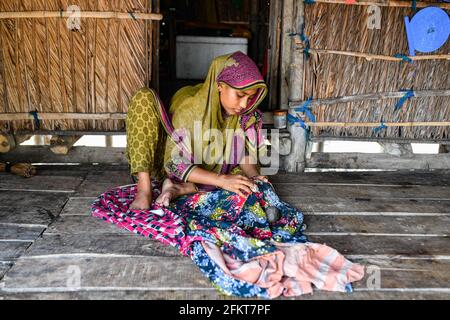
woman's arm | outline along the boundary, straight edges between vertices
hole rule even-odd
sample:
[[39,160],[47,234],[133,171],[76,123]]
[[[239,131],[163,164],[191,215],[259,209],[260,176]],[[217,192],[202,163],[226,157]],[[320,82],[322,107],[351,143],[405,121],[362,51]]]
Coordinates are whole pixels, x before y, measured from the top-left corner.
[[258,166],[257,166],[256,162],[252,156],[249,155],[244,157],[242,163],[241,161],[240,167],[246,176],[250,178],[255,177],[260,175]]
[[211,185],[236,193],[243,197],[247,197],[244,193],[250,194],[257,189],[256,184],[247,177],[240,175],[220,175],[213,172],[208,171],[197,166],[190,174],[188,178],[189,182],[198,184]]

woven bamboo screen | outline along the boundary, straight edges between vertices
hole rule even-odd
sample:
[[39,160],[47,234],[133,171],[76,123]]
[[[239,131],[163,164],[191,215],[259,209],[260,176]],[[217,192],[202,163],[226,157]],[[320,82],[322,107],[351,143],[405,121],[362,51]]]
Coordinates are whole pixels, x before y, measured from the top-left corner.
[[[13,132],[39,130],[67,131],[115,131],[124,129],[124,117],[130,97],[140,88],[150,84],[152,72],[152,20],[160,20],[160,15],[152,14],[151,0],[1,0],[0,5],[0,76],[0,130]],[[68,9],[72,4],[80,8],[79,29],[69,29],[68,24],[70,15]],[[37,120],[27,113],[37,111]],[[29,17],[31,11],[36,17]],[[12,15],[16,18],[7,18]]]
[[[362,53],[379,55],[389,59],[398,54],[409,55],[404,16],[412,17],[411,1],[405,1],[405,7],[391,7],[381,6],[381,30],[367,28],[368,5],[353,5],[330,3],[322,3],[318,1],[314,4],[305,4],[305,35],[309,38],[311,49],[310,56],[306,64],[304,98],[323,99],[330,99],[357,95],[398,92],[412,88],[415,92],[426,91],[441,91],[440,94],[409,99],[399,111],[393,111],[400,98],[388,98],[341,103],[319,104],[312,107],[317,122],[362,123],[446,122],[448,124],[441,126],[394,126],[381,130],[374,130],[374,127],[358,127],[354,126],[344,127],[322,126],[312,128],[312,135],[318,137],[370,137],[420,139],[449,139],[450,103],[450,58],[450,41],[431,55],[448,55],[442,59],[436,59],[417,61],[410,63],[402,61],[390,61],[383,59],[368,59],[343,54]],[[314,52],[314,49],[340,51],[335,53]],[[364,1],[379,3],[388,1]],[[429,54],[417,53],[418,57]]]

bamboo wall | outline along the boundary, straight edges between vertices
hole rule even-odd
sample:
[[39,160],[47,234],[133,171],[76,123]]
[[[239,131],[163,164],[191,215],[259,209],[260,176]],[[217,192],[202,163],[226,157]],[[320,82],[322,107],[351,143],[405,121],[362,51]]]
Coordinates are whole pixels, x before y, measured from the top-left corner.
[[[394,92],[412,88],[416,91],[425,90],[450,90],[450,60],[434,60],[416,61],[412,64],[400,61],[373,60],[369,61],[364,58],[332,54],[312,53],[306,64],[304,90],[306,98],[325,99],[373,93]],[[404,23],[404,16],[412,16],[413,11],[409,6],[412,1],[407,1],[409,7],[381,7],[381,30],[367,28],[368,6],[324,3],[305,4],[305,35],[309,38],[311,48],[376,54],[391,57],[398,53],[408,55],[409,51]],[[415,98],[408,100],[400,111],[395,112],[394,107],[399,99],[385,99],[313,106],[313,111],[317,118],[317,122],[433,122],[450,121],[450,96]],[[318,137],[375,137],[425,139],[449,139],[449,125],[433,127],[392,127],[376,132],[370,127],[312,127],[312,135]],[[445,45],[431,54],[450,54],[450,40]],[[366,1],[379,3],[383,1]],[[416,55],[426,55],[421,52]]]
[[[26,113],[36,110],[40,113],[72,114],[68,120],[40,120],[40,130],[71,131],[111,131],[124,130],[124,120],[73,120],[75,114],[90,114],[125,113],[129,99],[137,89],[150,84],[152,72],[152,20],[136,19],[136,13],[152,13],[152,0],[1,0],[0,5],[0,12],[51,11],[65,11],[69,5],[78,5],[82,11],[127,13],[131,16],[127,19],[119,19],[81,18],[81,29],[73,31],[67,28],[67,18],[30,18],[0,19],[0,113]],[[37,129],[34,120],[0,121],[0,130],[5,131],[32,131]]]

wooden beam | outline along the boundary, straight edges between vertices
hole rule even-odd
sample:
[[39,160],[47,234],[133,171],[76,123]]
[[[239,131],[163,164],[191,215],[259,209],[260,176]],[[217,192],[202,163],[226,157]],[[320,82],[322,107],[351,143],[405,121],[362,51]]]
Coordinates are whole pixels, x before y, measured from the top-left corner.
[[[309,48],[309,53],[324,54],[329,54],[349,56],[363,58],[368,61],[377,60],[381,60],[399,62],[404,59],[391,56],[374,54],[361,52],[348,51],[323,49]],[[413,61],[436,60],[450,60],[450,54],[438,54],[436,55],[410,56],[405,56]],[[299,46],[296,49],[298,53],[303,53],[305,48],[303,47],[303,43],[299,39],[295,39],[295,43]]]
[[450,154],[416,154],[405,157],[399,157],[386,154],[374,154],[352,153],[313,153],[311,159],[307,161],[307,168],[332,168],[355,169],[370,169],[393,170],[406,170],[410,169],[419,170],[423,170],[450,169]]
[[21,144],[23,142],[31,138],[31,135],[20,135],[4,134],[0,134],[0,153],[6,153],[11,151]]
[[446,144],[441,144],[439,147],[439,153],[442,154],[446,154],[450,153],[450,145]]
[[[327,99],[322,99],[312,100],[310,103],[311,106],[327,105],[331,105],[345,103],[360,101],[373,100],[390,99],[394,99],[401,98],[405,96],[405,91],[399,91],[397,92],[385,92],[364,94],[349,96],[344,96],[335,98]],[[450,97],[450,89],[448,90],[428,90],[414,91],[414,96],[412,99],[416,98],[429,97]],[[306,101],[296,100],[298,101],[291,101],[290,104],[291,108],[297,107]]]
[[433,144],[450,145],[450,140],[438,139],[428,139],[426,140],[418,138],[417,139],[399,138],[393,138],[371,137],[351,137],[341,136],[343,137],[335,136],[313,136],[311,138],[312,142],[335,141],[346,141],[369,142],[380,142],[403,143],[416,143]]
[[90,147],[73,147],[69,155],[57,155],[51,152],[49,146],[22,146],[11,152],[0,155],[0,161],[9,161],[20,162],[24,161],[34,163],[75,163],[90,164],[94,163],[117,164],[127,165],[128,163],[125,154],[125,148],[112,148]]
[[66,155],[68,154],[70,150],[77,141],[83,137],[81,136],[53,136],[50,141],[50,150],[55,154],[62,155]]
[[[359,1],[352,3],[348,3],[348,0],[315,0],[316,3],[331,4],[341,4],[350,5],[367,6],[390,7],[396,7],[411,8],[411,2],[407,1],[391,1],[381,2],[363,1]],[[429,6],[433,6],[438,7],[444,9],[450,9],[450,4],[437,2],[431,3],[432,2],[416,1],[416,8],[423,8]]]
[[121,19],[144,20],[162,20],[163,18],[162,14],[149,13],[127,12],[107,12],[81,11],[77,12],[73,11],[62,11],[34,11],[12,12],[0,12],[0,19],[12,19],[35,18],[71,18],[75,15],[81,18],[108,19]]

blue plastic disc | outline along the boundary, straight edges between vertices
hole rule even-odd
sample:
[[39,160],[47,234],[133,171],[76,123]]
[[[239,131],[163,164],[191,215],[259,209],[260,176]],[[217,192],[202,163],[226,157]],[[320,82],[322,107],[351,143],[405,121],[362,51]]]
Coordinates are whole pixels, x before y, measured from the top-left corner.
[[410,54],[411,56],[415,56],[415,51],[426,53],[434,51],[438,49],[443,45],[444,45],[448,38],[450,30],[450,18],[444,10],[436,7],[428,7],[419,11],[418,11],[410,21],[408,17],[405,17],[405,25],[408,39]]

